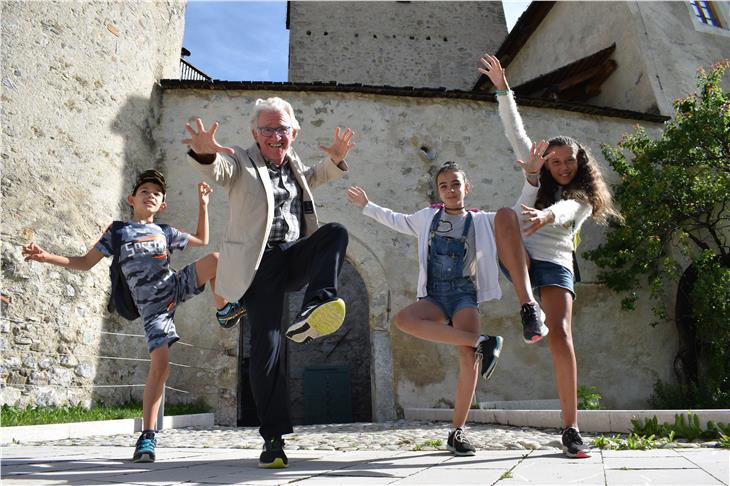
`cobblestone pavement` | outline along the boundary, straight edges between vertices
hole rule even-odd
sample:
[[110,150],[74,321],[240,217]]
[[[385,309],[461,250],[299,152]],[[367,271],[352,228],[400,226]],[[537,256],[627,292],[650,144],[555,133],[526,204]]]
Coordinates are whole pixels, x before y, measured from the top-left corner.
[[[408,421],[401,420],[383,423],[360,423],[295,426],[294,433],[285,436],[286,450],[326,450],[349,451],[384,450],[416,451],[445,450],[450,424],[445,422]],[[465,428],[468,437],[478,450],[559,450],[561,446],[558,429],[541,429],[488,424],[472,424]],[[163,430],[157,434],[158,448],[220,448],[261,449],[262,441],[256,427],[191,427]],[[123,434],[112,436],[97,436],[44,442],[45,445],[102,446],[134,446],[138,434]],[[714,443],[700,444],[680,444],[680,447],[714,447]],[[591,441],[596,435],[583,434],[584,440]]]

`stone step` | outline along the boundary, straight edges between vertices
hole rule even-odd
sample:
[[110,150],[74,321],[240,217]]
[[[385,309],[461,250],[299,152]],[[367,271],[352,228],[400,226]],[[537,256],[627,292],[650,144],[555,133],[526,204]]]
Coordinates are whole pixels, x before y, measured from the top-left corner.
[[[675,420],[675,415],[682,414],[687,419],[688,410],[578,410],[578,423],[581,431],[585,432],[606,433],[629,433],[632,428],[631,419],[649,419],[656,416],[659,423],[665,423],[673,424]],[[562,426],[561,410],[538,410],[474,409],[469,411],[468,422],[489,423],[516,426],[523,426],[545,428],[558,428]],[[450,421],[453,414],[453,409],[405,408],[404,412],[406,420],[423,420]],[[700,425],[704,430],[708,421],[721,422],[726,424],[730,423],[730,410],[724,409],[707,409],[703,410],[692,410],[691,414],[699,416]]]

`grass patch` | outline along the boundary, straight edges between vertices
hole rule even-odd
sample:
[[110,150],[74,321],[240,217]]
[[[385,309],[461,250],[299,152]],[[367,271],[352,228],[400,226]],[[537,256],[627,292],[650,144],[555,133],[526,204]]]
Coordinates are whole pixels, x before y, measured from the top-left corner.
[[418,444],[416,444],[413,449],[415,451],[420,451],[425,449],[423,448],[434,448],[438,449],[444,442],[440,439],[430,439]]
[[[49,407],[34,407],[20,408],[3,405],[0,414],[0,426],[5,427],[46,424],[81,422],[119,419],[138,418],[142,416],[142,403],[128,403],[119,405],[94,405],[89,410],[79,405],[73,406]],[[208,412],[212,409],[203,402],[187,404],[165,404],[165,415],[179,415]]]

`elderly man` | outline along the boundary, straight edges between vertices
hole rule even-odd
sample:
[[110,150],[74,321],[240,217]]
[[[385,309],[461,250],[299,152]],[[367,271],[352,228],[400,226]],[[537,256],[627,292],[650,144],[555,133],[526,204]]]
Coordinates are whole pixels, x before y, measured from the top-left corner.
[[200,117],[195,120],[196,127],[185,124],[190,137],[180,142],[189,146],[188,154],[202,173],[224,187],[228,193],[230,213],[217,271],[217,292],[230,301],[239,301],[246,307],[251,328],[250,378],[264,444],[259,467],[278,468],[288,466],[282,435],[293,432],[289,414],[285,346],[281,325],[285,292],[297,290],[308,284],[301,311],[285,333],[289,339],[301,344],[334,332],[343,324],[346,304],[337,296],[338,278],[345,256],[349,236],[344,227],[336,222],[319,227],[310,189],[339,178],[347,171],[346,156],[352,146],[353,132],[348,128],[341,134],[337,127],[331,147],[319,146],[329,157],[311,167],[304,166],[292,147],[300,128],[291,105],[282,98],[257,99],[251,121],[251,130],[255,143],[248,148],[220,146],[215,139],[218,122],[206,130]]

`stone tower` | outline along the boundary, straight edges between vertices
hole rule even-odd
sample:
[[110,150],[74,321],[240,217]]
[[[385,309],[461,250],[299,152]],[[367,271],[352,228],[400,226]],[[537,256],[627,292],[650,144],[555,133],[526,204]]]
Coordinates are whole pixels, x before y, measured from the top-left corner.
[[287,23],[290,33],[289,62],[289,82],[322,82],[355,83],[378,86],[410,86],[420,88],[440,88],[471,90],[478,78],[476,68],[479,56],[486,51],[494,53],[508,33],[501,2],[420,2],[398,1],[370,2],[325,2],[291,1],[289,5]]

